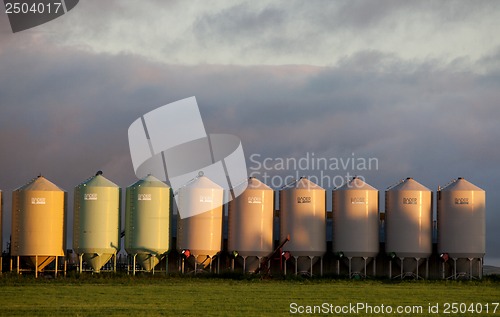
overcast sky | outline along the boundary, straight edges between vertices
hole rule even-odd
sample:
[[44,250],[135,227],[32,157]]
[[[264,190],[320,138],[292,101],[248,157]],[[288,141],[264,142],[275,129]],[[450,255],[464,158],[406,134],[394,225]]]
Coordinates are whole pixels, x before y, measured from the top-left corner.
[[[127,131],[131,123],[143,114],[165,104],[195,95],[208,133],[231,133],[241,138],[249,169],[256,166],[249,157],[300,158],[310,154],[320,158],[378,158],[378,168],[370,170],[324,171],[332,177],[350,172],[364,176],[369,184],[379,189],[382,203],[385,188],[410,175],[433,191],[460,175],[487,191],[487,264],[500,265],[500,197],[496,194],[500,188],[500,88],[500,2],[496,1],[201,1],[112,1],[84,0],[65,15],[41,26],[13,34],[3,9],[0,13],[0,187],[4,194],[4,248],[10,233],[11,191],[41,173],[71,194],[75,186],[99,170],[108,178],[124,188],[136,181],[129,153]],[[295,171],[275,171],[278,176],[295,175]],[[71,199],[68,206],[71,215],[73,206]]]

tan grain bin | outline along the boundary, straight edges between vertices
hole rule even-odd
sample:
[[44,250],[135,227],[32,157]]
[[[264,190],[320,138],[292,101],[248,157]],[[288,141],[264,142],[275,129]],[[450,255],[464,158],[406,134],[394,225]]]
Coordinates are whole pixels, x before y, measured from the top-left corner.
[[386,210],[385,214],[386,232],[386,253],[394,253],[399,258],[428,258],[432,252],[432,191],[419,183],[412,178],[407,178],[396,185],[386,190],[385,196],[386,200],[385,202]]
[[291,256],[313,256],[322,257],[326,252],[326,192],[323,188],[303,177],[295,183],[293,187],[281,190],[280,195],[280,241],[285,240],[289,234],[291,240],[285,245],[284,250],[291,252]]
[[16,256],[27,257],[28,263],[39,271],[43,270],[50,263],[58,256],[64,256],[65,246],[66,197],[66,192],[42,176],[38,176],[27,184],[13,191],[12,198],[12,226],[11,255]]
[[120,220],[121,190],[117,185],[104,177],[100,171],[97,174],[75,187],[74,194],[73,248],[77,254],[83,255],[83,260],[89,264],[95,272],[99,272],[102,266],[106,264],[120,249]]
[[486,231],[485,227],[486,219],[486,195],[485,191],[462,178],[458,178],[443,188],[438,190],[437,216],[438,224],[438,253],[447,253],[452,258],[482,258],[485,254],[485,235]]
[[379,251],[379,211],[378,190],[368,184],[359,178],[355,177],[344,185],[332,192],[333,226],[333,252],[338,253],[342,252],[345,257],[375,257]]
[[273,228],[274,206],[274,191],[256,178],[251,177],[248,181],[248,186],[244,192],[229,203],[228,224],[228,251],[237,251],[240,256],[251,256],[264,257],[273,251]]
[[136,255],[137,262],[147,271],[152,270],[166,254],[169,250],[170,238],[171,189],[163,182],[151,175],[140,180],[129,186],[126,190],[125,234],[125,249],[129,255]]
[[[183,210],[183,214],[197,214],[194,216],[182,218],[178,217],[177,224],[177,249],[181,252],[188,249],[198,262],[206,265],[210,263],[209,259],[221,251],[222,245],[222,214],[223,188],[202,175],[192,182],[181,188],[178,193],[179,209]],[[209,210],[198,214],[198,210]]]

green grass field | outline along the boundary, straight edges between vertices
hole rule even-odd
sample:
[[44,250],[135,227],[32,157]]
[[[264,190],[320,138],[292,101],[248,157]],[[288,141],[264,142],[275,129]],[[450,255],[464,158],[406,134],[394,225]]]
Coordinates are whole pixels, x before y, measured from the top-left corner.
[[[495,303],[500,302],[500,279],[488,278],[482,281],[410,281],[396,282],[384,280],[370,280],[307,279],[299,278],[264,280],[245,277],[220,278],[214,277],[184,277],[144,276],[140,277],[104,275],[48,279],[4,274],[0,279],[0,314],[7,316],[31,316],[35,315],[50,316],[58,315],[63,316],[275,316],[290,315],[290,310],[297,312],[307,306],[320,305],[330,315],[345,315],[338,310],[351,305],[359,305],[366,303],[372,306],[372,313],[366,308],[347,315],[354,316],[379,316],[383,315],[406,316],[500,316],[500,306],[494,313]],[[407,305],[406,309],[416,309],[411,313],[399,315],[396,311],[397,307]],[[439,314],[429,314],[429,305],[439,304]],[[449,314],[445,314],[446,303],[450,303]],[[387,310],[388,306],[393,310],[390,315]],[[452,306],[455,301],[458,305]],[[453,314],[455,308],[457,313]]]

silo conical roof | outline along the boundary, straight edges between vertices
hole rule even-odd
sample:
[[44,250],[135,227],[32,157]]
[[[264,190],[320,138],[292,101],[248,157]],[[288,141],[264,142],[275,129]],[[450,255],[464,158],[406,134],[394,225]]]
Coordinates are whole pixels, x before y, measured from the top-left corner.
[[324,190],[324,188],[323,188],[309,180],[305,177],[301,177],[294,185],[290,187],[285,189],[285,190],[290,189],[298,189],[317,190]]
[[484,190],[473,184],[461,177],[458,178],[458,179],[451,182],[447,185],[439,190],[443,191],[484,191]]
[[65,191],[59,187],[42,176],[38,176],[38,177],[33,179],[28,183],[14,190],[16,191],[20,190],[41,191]]
[[256,178],[252,177],[251,176],[248,180],[247,190],[248,189],[267,190],[272,190],[271,188]]
[[103,173],[97,173],[96,175],[86,180],[77,186],[84,186],[103,187],[115,187],[119,188],[119,186],[106,178],[101,174]]
[[219,189],[224,189],[216,183],[210,180],[208,177],[204,176],[199,176],[193,181],[185,185],[184,188],[200,188]]
[[170,188],[168,185],[154,176],[150,174],[145,177],[137,181],[129,186],[130,187],[139,187],[137,186],[146,187],[159,187]]
[[387,189],[387,191],[432,191],[410,177],[409,177],[397,184]]
[[378,190],[365,182],[360,178],[359,177],[355,177],[351,179],[351,180],[335,190],[371,190],[378,191]]

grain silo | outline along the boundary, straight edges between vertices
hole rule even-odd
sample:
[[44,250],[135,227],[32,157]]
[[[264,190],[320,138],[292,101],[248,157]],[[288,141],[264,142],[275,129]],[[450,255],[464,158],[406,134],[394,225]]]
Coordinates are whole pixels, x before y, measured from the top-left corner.
[[322,267],[322,257],[326,252],[326,191],[303,176],[290,187],[280,190],[280,241],[284,241],[289,236],[290,240],[282,250],[295,259],[295,273],[299,273],[313,274],[313,264],[320,258]]
[[[194,266],[195,273],[198,268],[203,269],[212,264],[212,258],[218,254],[222,248],[222,216],[223,188],[210,180],[205,176],[199,176],[193,181],[178,190],[178,207],[184,215],[194,214],[195,216],[181,218],[178,215],[177,226],[177,248],[187,261]],[[208,210],[200,214],[199,210]]]
[[121,191],[118,186],[103,176],[100,170],[96,175],[92,177],[75,187],[74,194],[73,246],[75,252],[79,255],[80,265],[80,273],[83,269],[83,260],[91,267],[94,272],[100,272],[101,268],[112,258],[114,259],[113,266],[113,270],[116,271],[116,254],[120,249],[120,201]]
[[367,264],[373,261],[373,275],[375,275],[376,265],[375,258],[379,252],[379,231],[378,190],[368,184],[358,177],[355,177],[339,188],[335,189],[332,193],[333,225],[333,252],[338,256],[339,260],[346,261],[349,269],[349,276],[358,275],[367,276]]
[[[438,252],[441,256],[443,263],[442,277],[465,278],[482,277],[482,268],[483,258],[485,254],[485,240],[486,198],[485,191],[461,177],[452,181],[444,187],[438,189],[437,215],[438,233]],[[450,272],[446,274],[446,267],[448,267]]]
[[65,243],[66,192],[42,176],[38,176],[27,184],[13,191],[12,198],[12,225],[11,256],[17,259],[17,273],[23,270],[20,260],[24,259],[30,267],[34,268],[36,276],[55,260],[55,273],[57,276],[58,261],[58,257],[64,257]]
[[228,222],[228,249],[235,258],[243,260],[243,272],[252,272],[257,269],[262,258],[268,256],[273,250],[273,230],[274,208],[274,191],[256,178],[250,177],[245,191],[229,203]]
[[400,266],[400,277],[414,277],[419,278],[419,267],[425,260],[426,266],[426,277],[428,277],[428,258],[432,252],[432,192],[426,187],[417,182],[412,178],[408,178],[395,185],[388,188],[385,194],[385,201],[386,251],[391,258],[389,275],[392,277],[392,263],[394,259]]
[[135,265],[137,261],[143,268],[147,272],[154,270],[155,266],[166,256],[169,250],[170,238],[170,216],[172,203],[171,198],[171,189],[163,182],[151,175],[148,176],[129,186],[126,190],[125,236],[125,247],[126,251],[132,259],[133,271],[135,275]]

